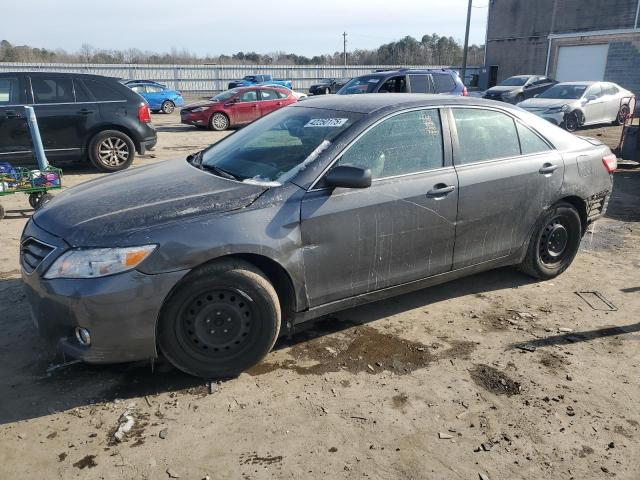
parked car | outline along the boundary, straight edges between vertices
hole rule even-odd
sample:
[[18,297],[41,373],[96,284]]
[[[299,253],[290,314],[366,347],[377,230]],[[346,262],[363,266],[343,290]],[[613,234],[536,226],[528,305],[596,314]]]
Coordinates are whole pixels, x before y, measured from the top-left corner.
[[630,112],[629,104],[634,94],[616,84],[608,82],[564,82],[556,85],[535,98],[529,99],[517,105],[569,131],[574,131],[583,126],[608,123],[622,125]]
[[47,159],[54,165],[60,165],[65,162],[90,160],[100,171],[111,172],[125,169],[131,165],[136,153],[144,154],[146,150],[154,147],[157,141],[156,131],[152,124],[148,105],[135,93],[114,78],[84,74],[43,72],[0,73],[0,161],[5,159],[16,165],[35,165],[36,161],[25,120],[23,105],[33,105],[36,114]]
[[291,80],[273,79],[272,75],[268,74],[264,74],[260,75],[250,75],[246,76],[241,80],[236,80],[229,82],[228,89],[231,89],[239,87],[243,87],[261,84],[275,84],[286,87],[289,89],[292,89],[292,84]]
[[176,106],[180,107],[184,106],[184,101],[181,92],[165,87],[149,84],[133,84],[126,85],[146,100],[151,110],[155,112],[162,112],[166,114],[171,114],[175,110]]
[[530,75],[519,75],[508,78],[496,86],[489,89],[484,93],[483,98],[492,100],[503,101],[509,103],[515,104],[540,94],[547,90],[557,83],[556,81],[544,76]]
[[168,86],[167,85],[151,80],[140,79],[136,80],[129,80],[125,79],[120,81],[127,86],[136,84],[153,85],[166,88]]
[[281,85],[275,84],[266,84],[262,86],[271,87],[285,89],[289,92],[298,100],[309,97],[306,93],[296,91],[288,88]]
[[348,83],[350,79],[344,78],[328,78],[330,79],[325,79],[316,84],[311,85],[308,92],[312,95],[316,95],[331,94],[335,93],[347,83]]
[[208,100],[191,104],[181,110],[181,123],[211,130],[223,131],[231,127],[236,127],[248,124],[269,113],[297,101],[295,97],[290,90],[284,88],[266,87],[248,87],[232,89],[221,93]]
[[190,374],[211,378],[235,375],[262,360],[280,334],[318,316],[494,268],[515,265],[537,279],[551,279],[570,267],[588,225],[602,214],[611,192],[616,157],[600,141],[576,137],[514,106],[479,99],[402,95],[321,96],[278,110],[182,161],[162,162],[65,190],[32,216],[21,238],[21,266],[26,295],[40,332],[70,356],[94,363],[152,359],[160,352],[178,368]]
[[399,70],[385,70],[353,78],[338,91],[337,95],[344,95],[370,93],[431,93],[467,96],[468,92],[456,71],[445,69],[428,70],[406,69]]

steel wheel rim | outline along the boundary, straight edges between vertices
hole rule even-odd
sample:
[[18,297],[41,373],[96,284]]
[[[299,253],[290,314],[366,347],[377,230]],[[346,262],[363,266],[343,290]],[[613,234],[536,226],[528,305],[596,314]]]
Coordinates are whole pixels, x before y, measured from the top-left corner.
[[221,114],[215,114],[212,119],[213,126],[217,129],[225,129],[227,125],[227,121],[225,117]]
[[163,105],[163,111],[167,114],[169,114],[173,112],[175,107],[174,106],[172,102],[165,102]]
[[539,252],[541,261],[547,265],[556,265],[562,262],[566,258],[569,251],[570,235],[568,226],[562,220],[559,216],[549,222],[545,227],[539,241]]
[[129,147],[125,141],[118,137],[106,137],[100,144],[98,148],[98,153],[101,163],[108,166],[115,167],[122,165],[128,160],[130,154]]
[[249,343],[255,330],[254,319],[256,315],[254,303],[247,294],[235,288],[220,287],[193,296],[180,308],[177,332],[178,339],[184,348],[189,351],[192,355],[210,360],[222,359],[236,354],[242,351]]

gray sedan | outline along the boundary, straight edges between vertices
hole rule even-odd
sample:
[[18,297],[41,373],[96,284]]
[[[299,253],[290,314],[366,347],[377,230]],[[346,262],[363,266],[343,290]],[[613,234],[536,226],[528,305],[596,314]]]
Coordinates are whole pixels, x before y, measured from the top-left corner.
[[433,285],[496,267],[515,265],[534,278],[551,279],[570,266],[589,223],[601,216],[609,199],[616,159],[607,147],[596,141],[577,138],[531,114],[507,104],[471,98],[401,94],[395,95],[321,96],[277,111],[187,159],[158,163],[86,183],[63,192],[31,217],[21,239],[22,278],[39,332],[69,356],[96,363],[154,359],[160,352],[180,370],[208,378],[234,375],[256,364],[268,353],[281,333],[291,333],[302,323],[331,312]]
[[583,126],[610,123],[621,125],[630,111],[629,104],[634,94],[613,83],[605,82],[564,82],[556,85],[534,98],[518,103],[520,107],[570,131],[574,131]]

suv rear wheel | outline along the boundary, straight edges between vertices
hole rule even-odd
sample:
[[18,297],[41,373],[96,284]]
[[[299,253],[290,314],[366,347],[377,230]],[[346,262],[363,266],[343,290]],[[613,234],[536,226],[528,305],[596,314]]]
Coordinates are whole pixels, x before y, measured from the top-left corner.
[[207,378],[226,378],[235,376],[258,363],[272,348],[278,336],[281,322],[281,314],[279,300],[275,290],[264,274],[251,264],[238,260],[226,260],[201,267],[187,276],[166,301],[159,318],[157,338],[160,349],[169,362],[179,369],[191,375]]
[[108,130],[99,133],[93,137],[89,145],[89,157],[94,166],[99,170],[105,172],[114,172],[123,170],[129,167],[133,161],[135,156],[135,148],[132,140],[125,134],[116,130]]

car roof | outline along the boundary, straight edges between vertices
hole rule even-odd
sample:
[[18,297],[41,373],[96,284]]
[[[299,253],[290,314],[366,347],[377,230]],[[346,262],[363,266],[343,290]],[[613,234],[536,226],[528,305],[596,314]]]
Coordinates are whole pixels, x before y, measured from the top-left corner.
[[604,82],[594,81],[574,81],[570,82],[562,82],[558,84],[558,86],[567,85],[589,86],[599,83],[603,83]]
[[[467,97],[437,94],[403,93],[392,93],[386,94],[371,93],[367,94],[341,95],[315,96],[293,105],[294,109],[308,107],[368,114],[384,108],[397,107],[398,111],[404,108],[443,105],[496,106],[496,102],[475,97]],[[501,107],[509,108],[508,104],[500,105]]]
[[429,74],[437,72],[445,73],[450,74],[457,73],[451,69],[415,69],[405,68],[403,69],[380,69],[367,74],[359,75],[358,77],[374,75],[387,75],[412,74]]

